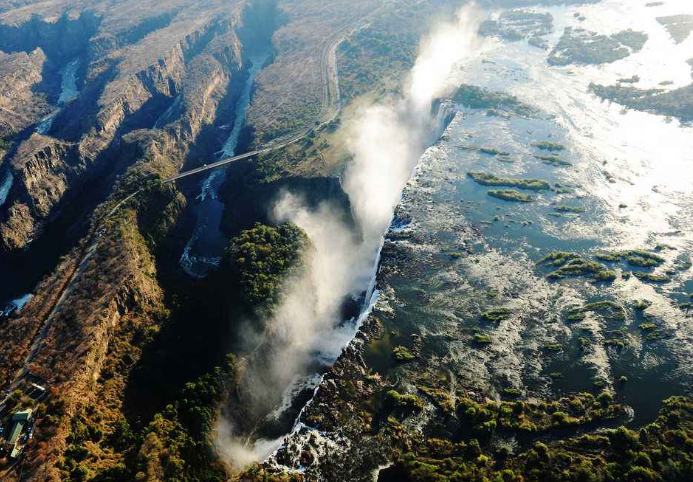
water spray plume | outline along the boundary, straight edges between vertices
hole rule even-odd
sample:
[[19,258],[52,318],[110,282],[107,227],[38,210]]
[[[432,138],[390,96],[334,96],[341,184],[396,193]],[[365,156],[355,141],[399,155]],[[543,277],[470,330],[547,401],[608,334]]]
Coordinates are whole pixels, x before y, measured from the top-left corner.
[[[432,113],[432,102],[461,80],[455,78],[456,66],[476,53],[480,42],[477,33],[481,17],[474,5],[459,9],[454,22],[441,23],[421,41],[418,57],[409,77],[402,97],[386,99],[359,112],[349,128],[348,146],[352,159],[344,175],[343,186],[350,199],[355,228],[342,221],[338,211],[325,204],[311,210],[299,197],[285,192],[274,207],[274,216],[279,221],[289,221],[304,229],[313,245],[306,264],[309,268],[302,274],[287,281],[283,299],[268,324],[271,335],[271,356],[250,363],[243,376],[244,391],[251,399],[249,404],[267,413],[297,374],[305,374],[308,365],[317,353],[333,361],[353,334],[353,327],[348,336],[334,330],[340,320],[342,303],[348,297],[361,296],[374,276],[374,267],[383,236],[389,225],[403,188],[424,151],[442,133],[442,116]],[[268,441],[255,442],[252,448],[235,438],[229,420],[222,420],[217,428],[217,444],[220,452],[232,466],[239,467],[267,456]]]

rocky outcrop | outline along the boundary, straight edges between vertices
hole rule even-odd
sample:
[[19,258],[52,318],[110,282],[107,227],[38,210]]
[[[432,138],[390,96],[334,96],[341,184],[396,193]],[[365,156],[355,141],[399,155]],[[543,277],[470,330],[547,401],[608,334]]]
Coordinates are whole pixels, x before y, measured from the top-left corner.
[[[266,26],[258,23],[276,7],[273,1],[264,1],[242,4],[218,0],[184,8],[174,2],[156,12],[154,2],[144,2],[142,15],[119,27],[112,17],[121,18],[124,12],[119,8],[100,11],[97,31],[83,46],[85,68],[82,78],[82,95],[65,107],[45,136],[33,135],[10,161],[16,181],[0,219],[0,245],[7,252],[25,249],[82,189],[104,189],[104,198],[110,186],[102,183],[136,160],[122,157],[122,137],[141,129],[163,128],[173,143],[193,143],[205,127],[212,125],[222,104],[233,105],[245,77],[243,60],[247,47],[243,39],[254,44],[262,37],[258,32],[271,35]],[[83,22],[93,14],[83,13],[73,18]],[[58,20],[55,25],[63,25],[68,20]],[[84,34],[88,36],[92,33],[85,26]]]
[[60,62],[76,57],[85,50],[88,40],[98,27],[99,18],[87,10],[77,15],[65,13],[43,17],[37,15],[27,17],[21,12],[25,9],[19,9],[15,12],[11,11],[0,16],[0,50],[7,52],[30,52],[39,48],[56,61]]
[[36,86],[42,82],[43,78],[42,72],[46,62],[46,56],[42,50],[38,48],[29,53],[21,52],[9,54],[0,51],[0,139],[9,136],[35,123],[51,109],[44,97],[35,91]]

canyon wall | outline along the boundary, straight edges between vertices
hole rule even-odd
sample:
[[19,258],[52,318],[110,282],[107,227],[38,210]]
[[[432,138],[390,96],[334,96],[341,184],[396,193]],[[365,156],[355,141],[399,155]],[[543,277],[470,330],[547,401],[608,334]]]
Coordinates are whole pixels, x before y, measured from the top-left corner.
[[115,26],[110,20],[85,11],[72,20],[65,16],[56,21],[40,21],[34,16],[21,25],[2,26],[14,30],[13,39],[22,39],[0,46],[9,51],[34,49],[51,43],[52,36],[60,36],[64,45],[54,46],[60,54],[46,50],[49,61],[54,64],[75,58],[80,62],[78,85],[82,88],[79,97],[63,106],[48,130],[42,134],[35,132],[20,146],[10,160],[15,182],[0,218],[0,246],[9,253],[27,249],[69,200],[79,197],[87,190],[98,188],[108,194],[108,188],[99,182],[124,169],[135,160],[122,157],[121,150],[123,136],[139,130],[170,124],[172,120],[185,119],[167,130],[176,140],[190,143],[211,120],[221,102],[232,104],[244,80],[244,51],[260,43],[269,44],[272,24],[262,21],[274,7],[273,2],[232,3],[204,1],[204,12],[181,9],[174,1],[167,12],[153,12],[134,25]]

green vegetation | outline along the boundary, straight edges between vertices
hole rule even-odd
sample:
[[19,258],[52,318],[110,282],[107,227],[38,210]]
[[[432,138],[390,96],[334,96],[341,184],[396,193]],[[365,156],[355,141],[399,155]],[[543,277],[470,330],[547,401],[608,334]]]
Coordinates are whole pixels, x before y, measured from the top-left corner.
[[414,360],[416,358],[414,354],[412,354],[410,350],[405,347],[401,346],[396,346],[398,347],[393,348],[393,357],[399,362],[406,362]]
[[302,267],[302,258],[305,252],[309,249],[310,243],[304,232],[296,226],[289,224],[273,227],[257,224],[254,228],[245,231],[232,240],[225,252],[225,261],[233,277],[239,281],[243,298],[249,303],[254,304],[265,301],[276,301],[280,293],[281,282],[291,269],[298,269]]
[[571,313],[566,316],[566,320],[570,322],[578,322],[583,320],[586,318],[586,314],[582,312],[575,312]]
[[575,207],[564,205],[556,205],[552,208],[556,211],[562,213],[572,213],[576,214],[583,213],[585,212],[585,208],[581,207]]
[[571,64],[600,64],[613,62],[628,57],[631,53],[639,51],[643,48],[648,38],[645,33],[629,30],[625,30],[609,36],[596,34],[579,28],[566,27],[563,35],[548,57],[548,64],[555,66],[565,66]]
[[612,281],[617,278],[617,273],[596,262],[586,260],[576,253],[556,251],[550,253],[538,261],[537,265],[545,265],[559,268],[545,275],[549,279],[561,279],[567,277],[586,276],[591,277],[596,281]]
[[528,203],[534,201],[534,198],[530,195],[521,193],[515,190],[506,189],[508,190],[491,190],[487,192],[489,196],[506,201]]
[[475,334],[473,338],[474,343],[478,344],[479,345],[487,345],[492,344],[492,340],[491,339],[488,335],[480,334]]
[[566,148],[561,144],[548,141],[541,141],[534,144],[534,146],[541,150],[552,152],[559,152],[564,150]]
[[391,390],[386,393],[386,403],[393,408],[399,408],[417,411],[424,409],[424,402],[418,397],[416,395],[410,394],[403,395],[394,390]]
[[[611,482],[618,481],[641,482],[688,482],[693,471],[693,401],[685,397],[674,397],[665,401],[660,415],[654,422],[635,431],[622,427],[597,434],[587,434],[560,441],[547,443],[537,442],[519,454],[511,454],[506,451],[489,452],[475,439],[460,443],[437,439],[425,439],[413,446],[404,447],[403,455],[397,457],[394,469],[401,479],[410,482],[453,482],[462,481],[521,482]],[[471,401],[463,401],[458,411],[474,424],[475,432],[485,437],[493,433],[493,421],[499,428],[504,418],[495,418],[495,412]],[[577,417],[571,404],[559,403],[558,407],[547,404],[552,411],[540,425],[570,426]],[[576,398],[575,402],[594,411],[609,412],[613,397],[607,391],[596,398]],[[527,425],[527,404],[508,402],[497,405],[508,412],[509,417]]]
[[477,150],[482,153],[493,156],[509,156],[510,154],[509,152],[503,151],[496,148],[488,147],[481,147]]
[[622,258],[622,254],[620,253],[614,253],[600,252],[595,255],[596,258],[602,261],[611,262],[619,262]]
[[511,316],[512,312],[508,309],[504,308],[496,308],[498,309],[493,309],[482,313],[481,316],[482,320],[488,321],[494,323],[499,323],[507,319]]
[[618,275],[615,271],[611,270],[603,270],[596,273],[595,278],[598,281],[603,281],[608,282],[613,281],[617,279]]
[[677,118],[685,122],[693,121],[693,84],[691,85],[668,91],[663,89],[640,89],[630,86],[617,85],[609,86],[590,84],[589,90],[600,98],[614,102],[629,108]]
[[554,266],[562,266],[570,261],[575,260],[581,259],[581,256],[576,253],[557,251],[555,251],[548,254],[538,261],[538,264],[550,264]]
[[516,398],[522,396],[523,392],[521,390],[514,388],[504,388],[503,391],[503,395],[507,396],[508,397]]
[[668,275],[640,272],[634,271],[636,272],[631,273],[636,277],[642,281],[658,283],[665,283],[671,281]]
[[515,96],[500,92],[493,92],[477,86],[469,85],[466,84],[459,87],[453,98],[454,101],[465,107],[473,109],[492,109],[527,117],[534,115],[535,109],[521,102]]
[[552,15],[548,13],[538,13],[525,10],[510,10],[502,13],[497,20],[488,20],[483,22],[480,27],[479,33],[484,36],[496,36],[509,41],[518,41],[526,38],[530,44],[541,48],[545,48],[545,42],[541,37],[547,35],[551,32],[553,21]]
[[609,339],[605,339],[603,343],[604,345],[608,347],[622,348],[626,345],[625,344],[622,339],[615,338],[611,338]]
[[520,189],[537,191],[550,189],[550,184],[548,181],[537,179],[516,179],[500,177],[493,174],[474,171],[470,171],[466,174],[479,184],[487,186],[498,186],[515,187]]
[[387,87],[398,89],[401,80],[412,67],[416,58],[418,42],[422,25],[421,18],[422,12],[402,5],[398,15],[375,15],[364,28],[358,28],[339,45],[338,54],[340,90],[344,100],[348,101],[371,91],[377,86],[385,86],[381,89],[386,91]]
[[577,307],[573,308],[568,311],[568,316],[579,314],[585,315],[583,314],[590,312],[597,314],[607,321],[619,321],[621,322],[626,320],[626,313],[624,308],[619,304],[610,300],[601,301],[587,304],[581,307]]
[[541,160],[544,164],[549,165],[555,167],[562,167],[573,166],[570,162],[562,160],[561,158],[555,155],[535,155],[534,158]]
[[633,305],[635,309],[639,311],[643,311],[650,307],[652,304],[652,302],[648,300],[638,300]]
[[[601,261],[612,262],[618,262],[625,258],[627,263],[632,266],[649,268],[659,266],[666,261],[664,258],[654,253],[642,250],[627,250],[629,251],[615,252],[601,252],[596,254],[595,257]],[[636,276],[640,276],[644,274],[640,272],[640,275],[636,274]]]
[[[225,398],[236,375],[236,366],[234,357],[229,357],[224,367],[215,369],[195,382],[187,384],[176,402],[167,406],[163,411],[155,415],[150,423],[138,431],[134,432],[126,418],[117,419],[113,433],[105,434],[79,416],[73,417],[71,434],[68,438],[69,445],[64,455],[57,465],[63,480],[84,480],[122,482],[134,480],[146,480],[146,474],[159,474],[159,478],[150,480],[176,480],[194,482],[223,481],[227,479],[226,469],[218,459],[210,438],[219,405]],[[105,470],[89,465],[91,448],[95,442],[99,442],[105,451],[124,451],[124,463],[114,465]]]
[[551,343],[544,345],[544,349],[549,352],[553,352],[555,353],[563,351],[563,347],[560,344],[556,343]]
[[[456,409],[459,416],[471,424],[474,432],[489,435],[489,422],[493,422],[493,428],[528,433],[540,433],[559,427],[584,425],[599,420],[611,419],[621,415],[623,408],[618,404],[613,404],[613,399],[595,398],[591,393],[578,393],[550,402],[539,402],[511,401],[478,403],[468,398],[460,399]],[[522,392],[510,390],[514,394]]]
[[629,265],[639,267],[653,267],[658,266],[665,262],[664,258],[656,254],[641,250],[632,250],[623,253]]

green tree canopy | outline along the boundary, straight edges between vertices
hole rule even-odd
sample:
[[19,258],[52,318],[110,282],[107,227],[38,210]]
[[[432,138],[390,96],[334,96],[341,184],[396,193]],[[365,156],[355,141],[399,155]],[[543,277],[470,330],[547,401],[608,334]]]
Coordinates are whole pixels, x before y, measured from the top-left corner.
[[288,223],[276,227],[268,226],[257,223],[254,228],[244,231],[231,241],[225,252],[225,262],[230,269],[231,274],[239,284],[242,298],[251,305],[266,301],[275,302],[279,294],[282,280],[292,269],[300,269],[303,265],[303,255],[309,247],[310,243],[304,231],[295,225]]

